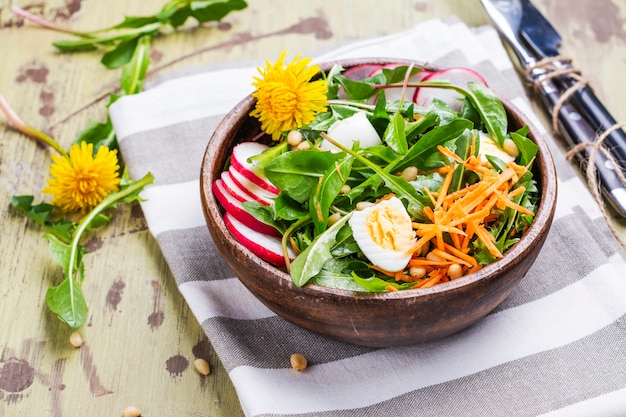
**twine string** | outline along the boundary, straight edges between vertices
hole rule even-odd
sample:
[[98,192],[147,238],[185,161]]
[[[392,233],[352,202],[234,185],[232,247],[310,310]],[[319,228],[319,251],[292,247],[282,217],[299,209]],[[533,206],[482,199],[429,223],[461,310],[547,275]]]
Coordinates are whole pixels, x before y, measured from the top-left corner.
[[[569,162],[577,155],[584,151],[588,151],[588,160],[585,169],[585,176],[591,193],[599,208],[611,232],[623,248],[626,249],[626,244],[615,227],[606,209],[605,203],[600,191],[600,185],[597,175],[597,169],[595,168],[597,153],[601,152],[611,164],[621,183],[626,187],[626,178],[620,166],[615,158],[603,145],[606,138],[616,130],[626,127],[626,122],[619,122],[595,137],[591,142],[587,141],[574,146],[566,152],[566,158]],[[534,81],[534,88],[538,90],[544,81],[563,76],[568,76],[576,81],[573,85],[564,91],[552,110],[551,116],[552,128],[555,133],[562,136],[558,123],[558,115],[561,108],[578,89],[589,84],[588,80],[582,77],[580,70],[570,66],[571,62],[570,58],[559,55],[542,59],[526,70],[526,77],[539,68],[545,72]],[[568,65],[563,67],[556,63]]]

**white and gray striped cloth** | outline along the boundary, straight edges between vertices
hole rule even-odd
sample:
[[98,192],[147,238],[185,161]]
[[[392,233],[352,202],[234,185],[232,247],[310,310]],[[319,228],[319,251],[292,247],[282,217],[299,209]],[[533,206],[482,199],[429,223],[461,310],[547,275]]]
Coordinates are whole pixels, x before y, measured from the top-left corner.
[[[237,63],[195,69],[163,78],[139,95],[124,97],[112,106],[111,115],[124,159],[134,179],[152,171],[156,178],[155,184],[144,191],[142,207],[150,229],[157,240],[182,293],[209,338],[231,378],[246,416],[562,416],[626,416],[626,256],[607,228],[600,211],[584,185],[565,160],[560,146],[552,145],[559,176],[558,207],[551,232],[538,259],[520,286],[493,312],[470,329],[440,341],[408,347],[379,349],[346,345],[314,335],[280,319],[249,294],[228,269],[213,246],[200,205],[199,172],[204,150],[215,126],[235,104],[252,91],[251,80],[258,63]],[[346,44],[318,55],[316,60],[374,56],[417,59],[439,66],[468,66],[477,69],[494,89],[505,95],[536,121],[514,68],[492,27],[469,28],[457,19],[427,21],[404,33]],[[310,365],[303,373],[291,370],[288,357],[296,351],[306,355]],[[288,51],[292,56],[305,51]]]

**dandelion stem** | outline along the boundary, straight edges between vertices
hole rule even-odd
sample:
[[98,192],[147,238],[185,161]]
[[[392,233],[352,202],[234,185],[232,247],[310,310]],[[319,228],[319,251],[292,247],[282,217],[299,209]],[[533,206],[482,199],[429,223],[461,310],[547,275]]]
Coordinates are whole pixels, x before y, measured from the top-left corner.
[[69,34],[81,37],[87,37],[87,35],[82,33],[63,28],[50,22],[23,9],[16,6],[12,5],[11,10],[16,14],[42,27],[55,31]]
[[10,106],[2,94],[0,94],[0,109],[6,116],[10,125],[15,129],[25,134],[50,146],[62,156],[67,158],[68,156],[66,152],[53,138],[38,130],[24,123],[14,110]]

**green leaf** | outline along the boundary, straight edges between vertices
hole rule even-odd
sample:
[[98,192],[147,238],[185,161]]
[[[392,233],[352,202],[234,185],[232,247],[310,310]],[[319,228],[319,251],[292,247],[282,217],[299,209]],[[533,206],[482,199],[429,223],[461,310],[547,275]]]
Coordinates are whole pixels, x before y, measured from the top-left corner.
[[70,278],[66,278],[57,286],[50,287],[47,291],[46,296],[46,302],[48,307],[59,319],[68,324],[71,328],[75,329],[81,327],[86,321],[88,310],[86,302],[80,286],[71,283]]
[[383,141],[395,152],[399,155],[404,155],[407,153],[408,149],[406,134],[406,130],[405,121],[400,111],[396,111],[384,134]]
[[323,152],[316,150],[303,150],[284,153],[269,162],[264,171],[270,182],[297,202],[302,203],[309,200],[313,190],[317,187],[319,179],[325,174],[329,167],[334,166],[335,161],[339,159],[341,155],[337,153]]
[[203,23],[211,21],[219,21],[232,11],[245,9],[247,7],[247,3],[243,0],[206,0],[202,1],[191,1],[191,14],[198,22]]
[[379,293],[380,292],[389,292],[388,287],[390,286],[398,290],[403,290],[412,288],[416,283],[399,283],[392,281],[388,281],[375,276],[368,278],[363,278],[359,276],[353,272],[352,275],[355,282],[369,292]]
[[166,19],[169,23],[175,29],[185,24],[188,18],[192,16],[192,11],[190,5],[185,5],[169,15],[170,16]]
[[112,27],[114,29],[136,28],[140,28],[142,27],[159,21],[158,16],[141,16],[137,17],[133,16],[126,16],[124,21]]
[[363,291],[363,287],[356,283],[352,277],[351,270],[356,262],[349,259],[337,259],[333,258],[328,260],[324,265],[321,271],[317,275],[310,279],[309,283],[331,288],[353,291]]
[[431,130],[420,138],[408,151],[394,169],[399,171],[409,166],[417,165],[418,160],[424,155],[429,154],[435,151],[438,145],[441,145],[462,135],[464,131],[473,127],[470,121],[463,119],[456,119],[449,123]]
[[421,212],[423,205],[417,192],[407,181],[402,178],[389,173],[387,170],[380,167],[366,158],[340,144],[328,136],[323,136],[328,140],[343,151],[351,155],[360,162],[367,166],[378,175],[385,182],[386,186],[400,198],[405,199],[408,203],[409,207],[408,208],[409,212]]
[[89,120],[88,125],[85,129],[80,132],[74,143],[79,144],[82,142],[90,143],[94,145],[93,151],[95,156],[100,146],[105,146],[111,149],[116,148],[116,137],[110,118],[107,118],[106,122],[102,123],[91,120]]
[[110,69],[118,68],[130,62],[134,54],[139,38],[140,37],[133,37],[119,42],[115,48],[105,53],[101,59],[101,63],[105,66]]
[[519,164],[526,165],[530,163],[535,157],[538,151],[538,146],[530,139],[523,135],[516,132],[511,132],[510,137],[518,148],[520,155],[518,159]]
[[242,203],[242,204],[246,211],[254,217],[261,222],[271,226],[278,230],[282,234],[286,230],[278,224],[274,219],[272,209],[258,202],[254,201],[247,201]]
[[379,91],[368,82],[351,80],[341,75],[337,75],[336,79],[343,87],[347,95],[353,100],[362,100],[367,99],[371,97]]
[[88,40],[72,41],[56,41],[52,43],[56,48],[63,52],[76,52],[91,51],[97,49],[96,47],[97,41],[92,39],[86,39]]
[[290,221],[299,220],[308,216],[310,212],[304,208],[294,200],[285,193],[280,193],[278,197],[276,198],[272,207],[274,211],[274,219],[280,219]]
[[351,212],[343,217],[329,228],[323,233],[318,235],[310,245],[303,251],[299,254],[291,264],[290,271],[291,278],[296,286],[303,286],[314,276],[318,274],[322,269],[326,261],[332,258],[330,250],[336,243],[335,237],[339,231],[351,216]]
[[349,175],[352,167],[353,158],[349,155],[344,155],[343,159],[336,161],[334,166],[329,167],[322,178],[320,178],[315,192],[311,196],[309,206],[311,212],[311,216],[317,233],[321,233],[326,229],[329,210],[335,199],[339,194]]
[[146,73],[150,63],[149,55],[151,39],[151,36],[142,36],[139,40],[133,52],[131,59],[127,64],[123,66],[120,81],[120,87],[123,94],[128,95],[139,93],[142,89]]
[[32,205],[34,198],[33,196],[13,196],[11,203],[15,209],[25,214],[30,219],[43,226],[56,236],[65,241],[70,241],[73,229],[75,225],[73,222],[64,219],[60,219],[56,221],[49,221],[48,219],[55,208],[52,204],[43,203]]
[[501,148],[507,135],[508,125],[508,120],[506,111],[500,100],[494,92],[483,84],[475,82],[471,82],[467,84],[476,101],[472,103],[480,114],[483,121],[488,132],[493,136]]
[[259,167],[260,168],[265,168],[271,161],[289,150],[288,147],[289,145],[287,141],[284,141],[274,146],[269,147],[259,154],[255,155],[250,158],[250,162]]

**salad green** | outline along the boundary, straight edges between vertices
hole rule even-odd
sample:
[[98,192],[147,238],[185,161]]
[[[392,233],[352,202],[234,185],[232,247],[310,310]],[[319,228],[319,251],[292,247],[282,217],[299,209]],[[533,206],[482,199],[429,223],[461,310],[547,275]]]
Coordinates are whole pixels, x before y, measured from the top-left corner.
[[[451,266],[467,275],[500,257],[516,242],[530,225],[537,208],[539,191],[531,169],[538,147],[528,136],[528,126],[510,132],[507,112],[498,96],[481,82],[471,81],[464,86],[444,81],[410,81],[426,70],[409,65],[386,66],[365,79],[350,79],[342,66],[336,65],[323,76],[327,86],[328,110],[317,114],[311,123],[298,127],[303,142],[297,146],[288,145],[284,137],[247,161],[259,169],[280,192],[272,197],[269,205],[253,200],[242,202],[243,207],[259,221],[272,226],[281,234],[284,252],[289,246],[297,255],[292,263],[286,255],[286,266],[296,286],[310,283],[350,290],[375,292],[400,290],[433,285],[459,277],[448,272]],[[358,113],[363,113],[380,138],[380,144],[361,148],[358,138],[335,138],[328,134],[332,126]],[[456,92],[462,104],[459,111],[452,109],[452,103],[437,99],[419,104],[405,97],[408,88],[448,90]],[[372,244],[386,256],[411,254],[409,262],[393,270],[382,268],[367,255]],[[380,202],[398,198],[410,218],[409,231],[397,228],[398,214],[393,207],[382,209]],[[366,219],[358,225],[353,213],[369,209]],[[400,247],[392,247],[404,232],[411,234]],[[400,99],[387,100],[393,89],[402,91]],[[324,143],[331,143],[336,150],[328,150]],[[413,177],[406,172],[418,172]]]

